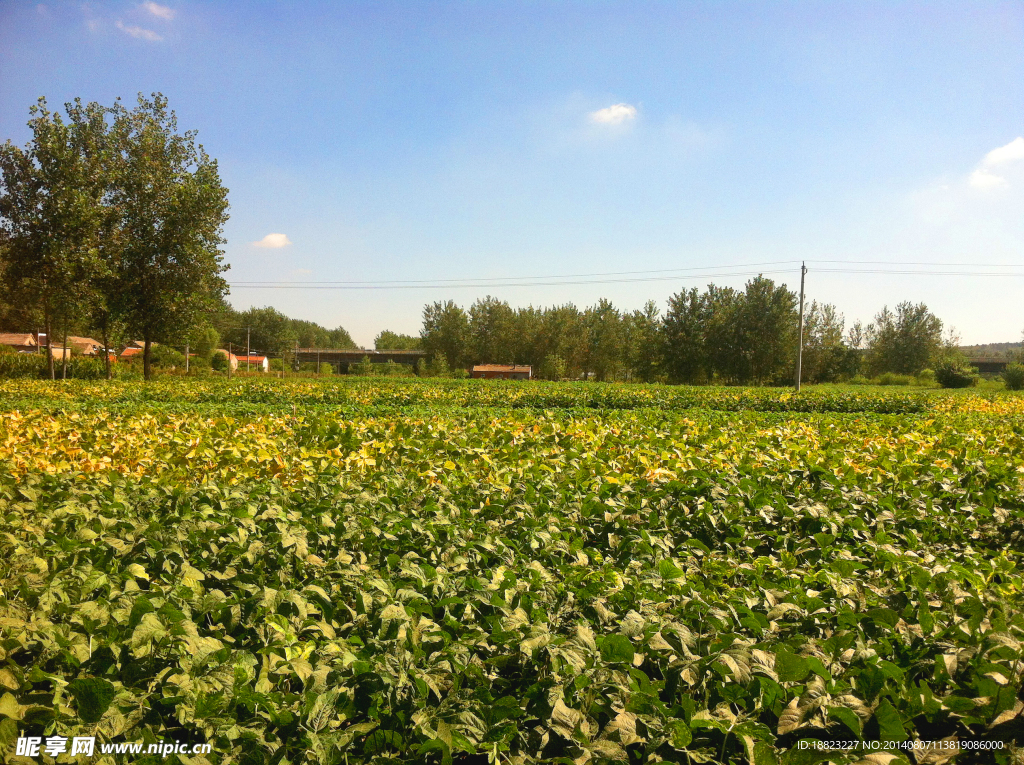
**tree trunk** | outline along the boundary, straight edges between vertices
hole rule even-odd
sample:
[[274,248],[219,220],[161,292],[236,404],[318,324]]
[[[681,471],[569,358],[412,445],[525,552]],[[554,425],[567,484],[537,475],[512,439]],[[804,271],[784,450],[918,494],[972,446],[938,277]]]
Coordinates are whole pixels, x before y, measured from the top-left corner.
[[144,379],[147,381],[151,380],[152,376],[151,361],[150,355],[151,349],[151,339],[147,336],[144,340],[144,353],[143,357],[144,375]]
[[108,381],[112,379],[112,373],[109,349],[109,343],[107,323],[105,318],[102,324],[102,331],[103,349],[105,365],[106,378]]
[[47,363],[49,376],[51,380],[55,380],[55,371],[52,351],[51,328],[51,317],[48,302],[44,309],[45,315],[44,319],[45,331],[47,339],[46,343]]
[[67,380],[68,350],[68,332],[67,319],[65,314],[63,321],[62,346],[62,379]]

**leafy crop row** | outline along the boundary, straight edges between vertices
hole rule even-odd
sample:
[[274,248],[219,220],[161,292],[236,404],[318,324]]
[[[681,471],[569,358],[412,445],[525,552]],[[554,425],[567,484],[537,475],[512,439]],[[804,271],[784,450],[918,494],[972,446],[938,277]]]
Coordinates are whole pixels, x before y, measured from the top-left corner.
[[[452,409],[425,416],[380,413],[352,418],[321,410],[241,418],[136,410],[0,413],[0,738],[6,747],[17,734],[97,735],[105,740],[209,740],[212,762],[773,762],[854,761],[862,756],[800,750],[799,740],[957,740],[971,760],[1005,761],[1022,739],[1024,484],[1024,420],[1018,415],[942,413],[928,415],[670,413],[643,406],[634,411],[542,412]],[[472,388],[409,386],[405,395],[449,400]],[[977,755],[965,748],[977,740],[1004,741],[1006,750]],[[941,752],[918,753],[916,761],[941,762]],[[282,395],[315,395],[304,385]]]

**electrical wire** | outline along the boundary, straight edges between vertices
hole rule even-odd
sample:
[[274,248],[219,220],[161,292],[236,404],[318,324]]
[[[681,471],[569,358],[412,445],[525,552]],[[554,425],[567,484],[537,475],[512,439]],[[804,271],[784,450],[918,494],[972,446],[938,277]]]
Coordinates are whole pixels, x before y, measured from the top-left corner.
[[[724,270],[720,269],[747,269],[759,266],[793,265],[798,263],[858,265],[886,265],[896,268],[854,268],[814,267],[813,272],[821,273],[914,275],[931,276],[994,276],[1003,277],[1024,276],[1024,271],[928,270],[900,268],[907,266],[928,266],[934,268],[1024,268],[1024,264],[998,264],[825,260],[786,260],[724,266],[557,275],[530,277],[498,277],[426,280],[328,281],[240,281],[229,284],[230,288],[245,289],[387,290],[394,289],[439,289],[560,286],[649,282],[791,273],[791,269],[778,269],[750,271]],[[655,277],[648,274],[664,274]]]

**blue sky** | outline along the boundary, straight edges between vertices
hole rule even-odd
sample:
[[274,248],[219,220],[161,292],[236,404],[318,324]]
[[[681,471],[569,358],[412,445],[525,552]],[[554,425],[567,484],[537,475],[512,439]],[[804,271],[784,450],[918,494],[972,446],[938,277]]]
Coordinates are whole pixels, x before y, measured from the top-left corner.
[[[107,103],[158,90],[168,97],[183,129],[196,129],[230,190],[231,218],[225,230],[229,281],[314,281],[482,278],[701,268],[808,259],[808,298],[835,303],[850,323],[904,299],[925,302],[967,342],[1018,341],[1024,328],[1024,277],[824,273],[824,260],[1006,264],[997,273],[1024,270],[1024,5],[1017,3],[599,3],[411,3],[160,2],[24,3],[0,2],[0,138],[26,143],[28,107],[42,94],[55,106],[75,97]],[[589,304],[604,296],[629,310],[708,280],[687,278],[638,283],[359,291],[235,289],[229,299],[237,308],[272,304],[290,315],[346,328],[366,346],[381,329],[417,333],[424,302],[452,298],[466,305],[489,292],[516,305]],[[798,265],[763,266],[775,279],[796,285]],[[714,278],[715,283],[742,286],[745,276]]]

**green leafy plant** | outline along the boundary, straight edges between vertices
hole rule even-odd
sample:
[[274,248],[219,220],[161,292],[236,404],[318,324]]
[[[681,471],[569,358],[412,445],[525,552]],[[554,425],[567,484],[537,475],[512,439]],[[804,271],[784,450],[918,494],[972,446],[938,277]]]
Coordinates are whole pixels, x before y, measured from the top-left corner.
[[800,739],[928,740],[933,733],[1014,741],[1024,642],[1020,434],[1021,396],[818,389],[797,395],[787,391],[404,379],[162,379],[152,382],[0,381],[0,599],[0,735],[95,735],[102,742],[173,739],[212,743],[211,762],[444,763],[489,757],[520,763],[795,760]]
[[977,370],[964,360],[954,359],[947,359],[936,364],[935,369],[936,381],[944,388],[965,388],[977,385],[978,378]]
[[1016,391],[1024,389],[1024,364],[1018,363],[1011,363],[1006,368],[1002,376],[1007,389]]

